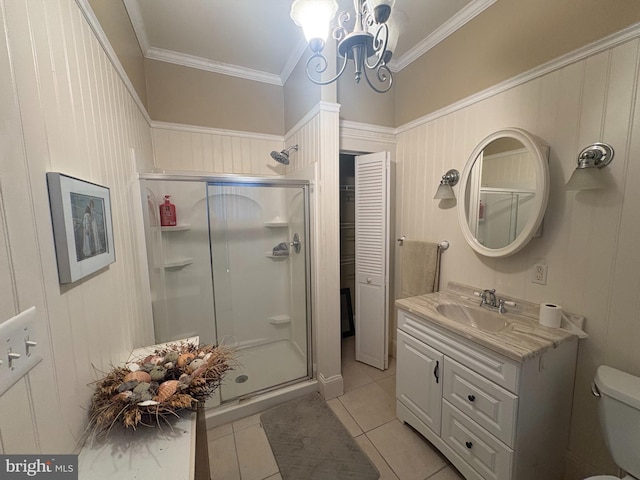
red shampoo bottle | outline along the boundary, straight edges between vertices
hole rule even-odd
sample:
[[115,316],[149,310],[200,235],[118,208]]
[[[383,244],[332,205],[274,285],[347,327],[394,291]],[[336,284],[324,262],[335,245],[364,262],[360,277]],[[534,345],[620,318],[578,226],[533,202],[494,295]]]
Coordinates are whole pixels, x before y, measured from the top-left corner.
[[170,203],[169,198],[171,197],[168,195],[164,195],[164,202],[160,206],[160,218],[161,226],[177,226],[176,208],[174,204]]

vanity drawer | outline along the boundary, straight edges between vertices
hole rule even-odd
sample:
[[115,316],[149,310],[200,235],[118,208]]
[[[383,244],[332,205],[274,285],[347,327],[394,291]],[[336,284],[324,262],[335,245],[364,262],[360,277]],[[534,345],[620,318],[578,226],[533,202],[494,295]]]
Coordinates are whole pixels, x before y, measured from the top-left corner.
[[442,410],[442,427],[441,438],[445,442],[486,480],[507,480],[511,479],[513,451],[452,406],[445,399]]
[[510,447],[514,445],[517,415],[518,397],[493,383],[450,358],[446,356],[445,360],[443,394],[444,398],[457,408]]

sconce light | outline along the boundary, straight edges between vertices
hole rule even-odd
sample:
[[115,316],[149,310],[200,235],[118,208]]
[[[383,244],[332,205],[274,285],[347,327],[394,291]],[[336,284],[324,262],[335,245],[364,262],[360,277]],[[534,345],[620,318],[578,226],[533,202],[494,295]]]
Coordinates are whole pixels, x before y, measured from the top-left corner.
[[587,147],[579,153],[577,166],[566,185],[567,190],[600,189],[606,187],[602,174],[597,172],[610,163],[613,159],[614,155],[614,151],[612,147],[605,143],[596,143]]
[[442,177],[440,184],[433,198],[436,199],[454,199],[456,198],[452,188],[454,186],[458,183],[460,175],[456,169],[451,169],[445,173]]

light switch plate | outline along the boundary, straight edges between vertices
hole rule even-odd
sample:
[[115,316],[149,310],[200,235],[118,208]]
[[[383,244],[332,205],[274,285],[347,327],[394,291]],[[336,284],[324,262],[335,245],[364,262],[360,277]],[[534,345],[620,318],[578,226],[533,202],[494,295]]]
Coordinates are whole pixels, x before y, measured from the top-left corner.
[[0,395],[3,394],[43,359],[39,352],[43,347],[38,345],[39,340],[36,329],[37,313],[34,306],[18,315],[0,324]]

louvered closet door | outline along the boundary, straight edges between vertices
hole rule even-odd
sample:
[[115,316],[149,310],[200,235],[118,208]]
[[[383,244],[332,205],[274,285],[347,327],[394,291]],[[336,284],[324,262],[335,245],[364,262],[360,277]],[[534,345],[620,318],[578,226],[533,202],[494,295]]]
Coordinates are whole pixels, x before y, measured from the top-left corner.
[[355,176],[356,192],[355,201],[356,245],[355,249],[356,257],[356,360],[363,362],[380,369],[388,369],[388,253],[389,245],[388,236],[389,200],[388,196],[389,186],[389,155],[387,151],[373,154],[355,157]]

